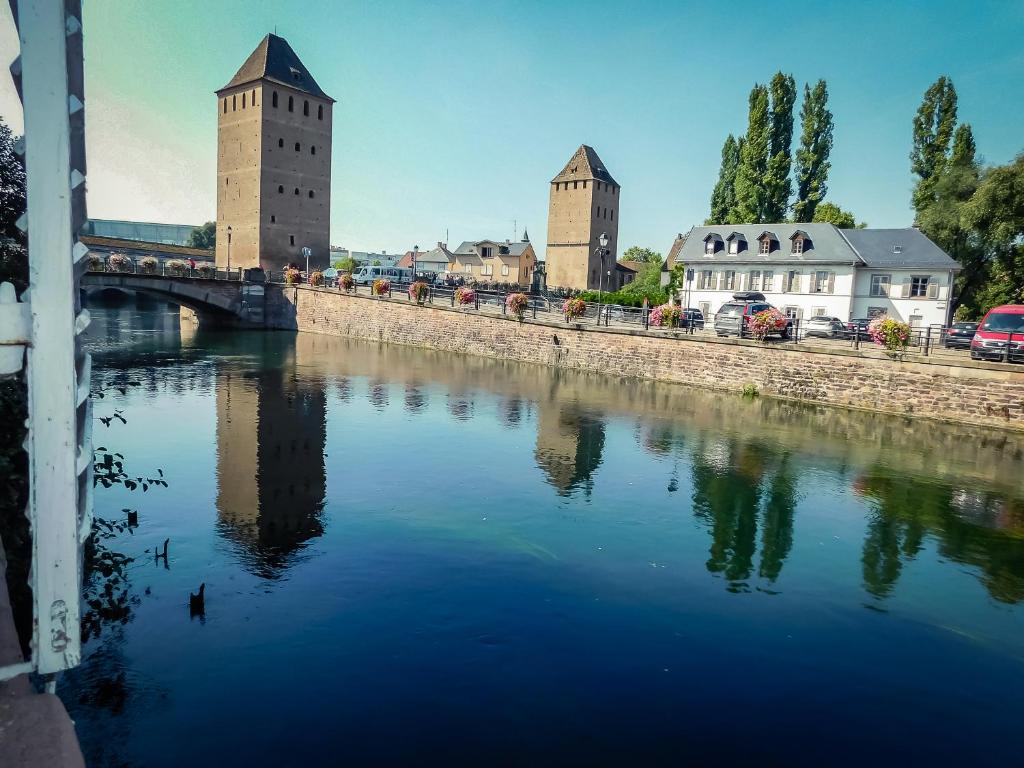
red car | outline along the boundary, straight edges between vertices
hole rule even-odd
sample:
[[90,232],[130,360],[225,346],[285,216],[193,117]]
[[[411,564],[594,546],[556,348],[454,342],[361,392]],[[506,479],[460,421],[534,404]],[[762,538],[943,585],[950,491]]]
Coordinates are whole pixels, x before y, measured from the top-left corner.
[[1024,362],[1024,305],[1002,305],[989,310],[975,332],[970,346],[972,359],[979,360],[985,359],[990,360],[1016,362]]

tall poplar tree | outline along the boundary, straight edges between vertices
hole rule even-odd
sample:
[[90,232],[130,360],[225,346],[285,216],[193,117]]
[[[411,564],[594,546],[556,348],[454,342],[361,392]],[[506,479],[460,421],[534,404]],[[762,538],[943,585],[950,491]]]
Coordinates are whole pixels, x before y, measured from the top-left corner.
[[828,95],[826,82],[820,79],[813,88],[805,84],[803,103],[800,112],[802,128],[799,148],[796,153],[796,198],[793,208],[793,217],[795,222],[809,222],[813,220],[816,207],[824,198],[827,192],[827,179],[830,166],[829,156],[833,143],[833,116],[827,105]]
[[796,87],[793,76],[777,72],[770,83],[771,109],[769,145],[769,158],[764,180],[765,196],[764,222],[780,222],[785,220],[789,209],[789,201],[792,191],[790,176],[792,164],[793,111],[796,98]]
[[740,163],[737,170],[735,187],[736,207],[730,218],[730,223],[757,223],[765,221],[765,214],[767,209],[764,182],[768,164],[768,155],[770,148],[771,124],[769,110],[769,92],[767,86],[756,84],[750,94],[748,128],[740,154]]
[[730,215],[736,205],[735,190],[736,175],[740,159],[740,150],[741,142],[737,142],[733,135],[729,134],[722,148],[719,177],[712,193],[710,205],[710,215],[704,224],[712,225],[728,223]]
[[953,136],[957,117],[957,94],[951,79],[942,75],[926,91],[913,121],[913,145],[910,155],[912,172],[919,177],[912,195],[913,205],[919,216],[935,199],[934,187],[949,158],[950,142]]

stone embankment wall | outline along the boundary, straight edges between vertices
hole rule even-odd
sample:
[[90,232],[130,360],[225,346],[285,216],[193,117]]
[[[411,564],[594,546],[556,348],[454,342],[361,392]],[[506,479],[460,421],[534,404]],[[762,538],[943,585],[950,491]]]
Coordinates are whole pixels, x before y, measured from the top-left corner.
[[919,358],[902,362],[892,361],[875,350],[829,349],[818,347],[762,345],[752,341],[679,335],[677,339],[661,331],[607,329],[531,320],[524,322],[441,306],[425,306],[304,287],[267,286],[266,321],[269,327],[341,336],[623,376],[665,381],[712,389],[740,392],[749,383],[767,396],[1024,431],[1024,370],[1017,366],[964,362],[955,366],[937,358]]

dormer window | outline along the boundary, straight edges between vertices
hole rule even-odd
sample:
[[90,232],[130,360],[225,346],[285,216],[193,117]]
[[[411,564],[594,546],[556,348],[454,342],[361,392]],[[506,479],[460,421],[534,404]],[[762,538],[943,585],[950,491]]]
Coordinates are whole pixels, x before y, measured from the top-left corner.
[[481,246],[480,252],[483,258],[490,258],[493,253],[492,247],[488,246]]
[[760,254],[765,255],[770,254],[771,250],[771,240],[767,238],[763,238],[760,242]]
[[807,233],[801,230],[797,230],[790,236],[791,244],[791,254],[801,254],[807,251],[811,246],[809,237]]
[[747,249],[747,242],[745,236],[738,232],[733,232],[728,239],[728,252],[734,256]]
[[778,248],[778,240],[772,232],[765,231],[758,236],[759,246],[759,253],[762,255],[768,255]]
[[722,242],[721,237],[715,233],[710,233],[704,238],[705,246],[705,256],[714,256],[716,252],[720,249]]
[[709,239],[706,243],[705,248],[705,255],[713,255],[715,252],[715,242]]
[[802,254],[803,252],[804,242],[803,238],[797,237],[792,242],[792,254]]

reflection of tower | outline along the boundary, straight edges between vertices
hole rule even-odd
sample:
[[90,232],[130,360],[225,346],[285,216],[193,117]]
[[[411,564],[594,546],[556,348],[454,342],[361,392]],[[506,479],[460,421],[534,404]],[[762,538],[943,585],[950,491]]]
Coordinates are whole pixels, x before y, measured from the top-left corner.
[[548,482],[556,488],[560,495],[569,495],[581,485],[588,496],[592,488],[592,475],[601,463],[604,440],[604,424],[595,414],[587,412],[573,404],[561,404],[556,401],[544,400],[538,403],[538,426],[535,456],[538,466],[547,474]]
[[249,375],[236,370],[226,370],[218,375],[217,388],[218,493],[217,509],[224,532],[241,544],[245,555],[260,575],[271,578],[286,563],[287,557],[307,540],[322,534],[321,513],[326,491],[324,452],[326,433],[326,399],[322,388],[312,383],[297,383],[288,371],[270,370]]

